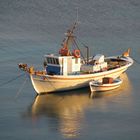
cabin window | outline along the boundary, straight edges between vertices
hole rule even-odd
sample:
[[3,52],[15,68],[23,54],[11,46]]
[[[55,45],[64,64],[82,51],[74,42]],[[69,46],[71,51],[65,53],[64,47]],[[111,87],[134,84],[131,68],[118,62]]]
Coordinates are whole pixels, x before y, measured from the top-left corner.
[[55,64],[55,59],[53,58],[51,58],[52,62],[52,64]]
[[55,59],[56,64],[59,65],[59,63],[58,59]]
[[51,63],[51,58],[48,57],[47,60],[48,63]]
[[59,62],[57,58],[53,58],[47,57],[49,58],[45,58],[47,59],[47,63],[52,64],[60,65],[59,64]]
[[53,58],[48,58],[49,64],[54,64],[54,62]]

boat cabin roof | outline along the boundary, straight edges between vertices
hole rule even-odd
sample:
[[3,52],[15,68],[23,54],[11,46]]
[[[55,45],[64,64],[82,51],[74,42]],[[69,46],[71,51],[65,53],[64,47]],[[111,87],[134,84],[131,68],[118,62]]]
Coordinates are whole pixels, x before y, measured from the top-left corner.
[[74,58],[74,56],[59,56],[52,54],[48,54],[43,56],[46,58],[58,58],[56,59],[63,58]]

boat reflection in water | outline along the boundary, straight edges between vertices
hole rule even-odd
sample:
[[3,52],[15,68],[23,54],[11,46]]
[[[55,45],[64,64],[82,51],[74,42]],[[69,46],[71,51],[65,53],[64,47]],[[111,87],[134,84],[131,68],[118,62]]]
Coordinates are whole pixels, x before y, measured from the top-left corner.
[[[131,85],[128,78],[126,74],[124,74],[120,77],[123,79],[123,84],[117,89],[109,92],[108,91],[106,95],[111,95],[113,96],[108,96],[112,98],[108,98],[106,99],[104,98],[99,99],[93,98],[95,99],[89,98],[89,93],[90,95],[90,89],[85,89],[77,90],[66,93],[54,94],[50,94],[40,95],[36,97],[31,107],[28,111],[28,115],[33,119],[33,123],[37,123],[41,122],[38,120],[42,119],[41,120],[45,118],[46,125],[48,129],[52,132],[56,131],[66,138],[75,138],[79,137],[86,128],[85,115],[90,109],[98,108],[101,112],[102,109],[105,110],[110,107],[110,103],[107,101],[111,101],[111,104],[115,102],[115,103],[123,105],[125,103],[126,105],[131,104],[128,97],[128,99],[125,97],[130,96],[131,90]],[[121,95],[116,98],[113,95],[119,95],[117,94]],[[102,91],[101,95],[105,95]],[[128,104],[125,102],[129,102]]]
[[38,119],[41,117],[47,117],[49,129],[54,129],[58,131],[62,134],[63,137],[69,137],[73,138],[78,136],[81,131],[82,127],[81,125],[84,120],[84,113],[86,109],[86,108],[94,101],[90,99],[87,93],[88,92],[90,92],[86,89],[82,90],[80,90],[69,92],[69,94],[65,93],[67,94],[49,94],[38,96],[36,98],[32,106],[31,113],[32,117],[36,119]]
[[123,82],[119,89],[119,93],[124,93],[124,92],[128,94],[130,94],[132,92],[132,88],[131,81],[130,82],[129,78],[126,73],[122,74],[120,77],[123,81]]
[[[93,98],[90,96],[93,100],[94,101],[91,107],[92,110],[96,109],[97,110],[100,112],[104,112],[108,113],[108,116],[113,114],[113,112],[119,112],[120,114],[119,110],[115,110],[116,108],[127,112],[128,110],[128,114],[132,108],[133,109],[134,100],[133,99],[133,84],[131,84],[131,82],[128,77],[126,73],[125,72],[122,76],[121,74],[121,80],[122,78],[123,82],[120,87],[111,91],[103,92],[98,92],[97,96],[94,97],[96,98]],[[96,119],[95,117],[94,119]]]

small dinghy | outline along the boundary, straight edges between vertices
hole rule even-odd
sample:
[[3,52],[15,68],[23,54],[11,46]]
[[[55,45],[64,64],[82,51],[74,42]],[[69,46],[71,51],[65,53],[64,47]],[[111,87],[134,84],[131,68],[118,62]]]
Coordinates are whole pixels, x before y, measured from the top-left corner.
[[98,91],[106,91],[111,90],[117,88],[121,85],[122,81],[120,78],[118,78],[114,79],[109,77],[105,77],[105,78],[95,81],[93,81],[89,82],[89,84],[91,92]]

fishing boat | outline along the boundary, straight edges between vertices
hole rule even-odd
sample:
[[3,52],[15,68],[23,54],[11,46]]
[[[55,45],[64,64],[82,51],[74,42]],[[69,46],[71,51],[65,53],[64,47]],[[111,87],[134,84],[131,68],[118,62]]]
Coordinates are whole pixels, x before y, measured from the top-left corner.
[[65,37],[61,45],[62,45],[57,55],[53,54],[50,54],[44,55],[44,66],[41,71],[34,70],[34,67],[30,67],[29,68],[27,64],[19,63],[19,68],[23,70],[28,73],[29,73],[32,84],[35,90],[38,94],[54,92],[64,91],[76,89],[86,87],[88,86],[90,81],[92,80],[96,80],[100,79],[104,77],[109,77],[116,78],[118,77],[124,72],[133,64],[133,60],[129,55],[130,49],[120,55],[116,56],[105,57],[103,54],[96,54],[95,56],[89,57],[89,49],[87,49],[87,57],[85,58],[76,40],[76,38],[74,34],[74,31],[77,25],[77,23],[76,23],[65,33]]
[[90,81],[89,84],[91,92],[102,91],[102,92],[105,91],[112,90],[117,88],[122,84],[122,80],[119,78],[115,78],[115,79],[108,77],[104,77],[106,78],[103,78],[99,80],[94,81]]

